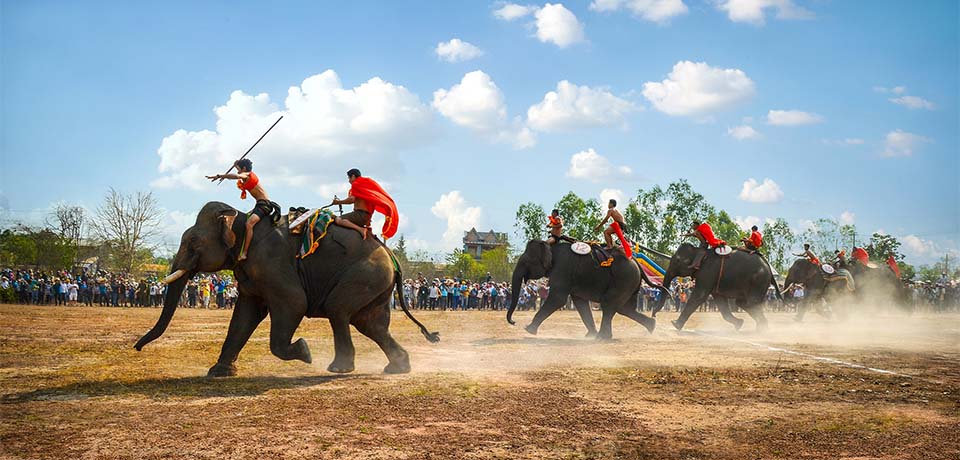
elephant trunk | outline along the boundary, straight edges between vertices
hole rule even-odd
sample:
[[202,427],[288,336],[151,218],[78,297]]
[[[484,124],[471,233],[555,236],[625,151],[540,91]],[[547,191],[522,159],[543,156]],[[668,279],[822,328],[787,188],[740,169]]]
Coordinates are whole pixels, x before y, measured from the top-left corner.
[[506,319],[509,324],[513,325],[516,323],[512,320],[512,316],[518,303],[521,289],[523,284],[526,280],[525,275],[526,272],[522,265],[518,263],[513,273],[511,286],[512,294],[509,308],[508,309]]
[[170,322],[178,305],[179,301],[189,279],[195,274],[191,271],[186,271],[185,275],[178,270],[171,273],[171,276],[180,272],[182,276],[179,276],[170,283],[167,287],[164,299],[164,305],[160,316],[153,328],[139,339],[134,348],[139,351],[147,344],[158,338],[164,333]]

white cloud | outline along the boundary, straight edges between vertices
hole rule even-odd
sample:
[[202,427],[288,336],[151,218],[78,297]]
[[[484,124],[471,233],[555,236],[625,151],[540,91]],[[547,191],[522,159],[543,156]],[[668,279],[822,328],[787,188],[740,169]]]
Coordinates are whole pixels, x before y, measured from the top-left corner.
[[799,224],[801,232],[810,231],[817,231],[817,227],[814,221],[806,219],[799,220]]
[[767,123],[776,126],[794,126],[820,123],[823,121],[823,117],[815,113],[807,112],[796,110],[769,110],[767,117]]
[[874,86],[873,88],[874,92],[883,93],[904,94],[906,90],[906,86],[898,86],[891,88],[880,86]]
[[897,129],[886,134],[884,142],[884,149],[882,153],[883,157],[888,157],[911,156],[922,144],[932,142],[929,138]]
[[628,9],[636,16],[648,21],[660,23],[666,23],[673,17],[688,13],[688,8],[682,0],[594,0],[590,5],[590,10],[601,12],[614,11],[624,8]]
[[748,216],[745,217],[735,216],[734,221],[743,231],[750,231],[753,225],[759,226],[757,227],[761,229],[764,222],[763,218],[755,216]]
[[829,145],[861,145],[865,143],[864,139],[858,138],[846,138],[842,139],[822,139],[822,143]]
[[765,178],[762,183],[753,178],[748,178],[743,184],[739,197],[740,200],[756,203],[776,203],[782,200],[783,193],[778,184],[771,179]]
[[728,129],[726,134],[738,140],[742,140],[755,139],[760,137],[760,133],[752,127],[748,125],[740,125],[740,126],[729,128]]
[[908,255],[924,258],[937,255],[937,250],[935,244],[931,241],[925,240],[912,234],[902,237],[901,241]]
[[899,97],[887,99],[891,102],[912,109],[919,109],[934,110],[936,106],[932,102],[920,97],[907,95]]
[[300,86],[290,87],[282,110],[264,93],[253,96],[238,90],[233,92],[225,104],[214,109],[217,117],[216,130],[188,131],[182,128],[164,138],[158,150],[160,176],[150,184],[162,188],[185,187],[196,190],[213,187],[203,176],[223,171],[265,131],[281,114],[285,117],[256,148],[271,160],[255,166],[255,170],[280,178],[279,171],[304,171],[303,164],[323,161],[325,168],[313,168],[299,175],[299,180],[310,183],[342,181],[342,167],[397,163],[396,151],[420,144],[430,135],[433,116],[429,108],[407,89],[375,77],[356,87],[344,89],[335,71],[328,70],[304,80]]
[[585,40],[583,25],[572,12],[559,3],[555,4],[548,3],[534,13],[536,20],[536,36],[542,42],[555,44],[562,49],[574,44]]
[[576,153],[571,157],[570,166],[567,172],[568,177],[579,179],[585,179],[594,182],[628,178],[632,175],[632,171],[630,167],[626,166],[615,166],[605,157],[598,154],[594,149],[590,149]]
[[503,94],[490,77],[482,71],[477,70],[464,75],[460,83],[456,84],[449,89],[440,89],[434,92],[433,107],[443,115],[458,125],[466,127],[494,142],[504,142],[512,144],[516,148],[526,148],[535,144],[534,136],[527,127],[523,126],[519,119],[509,120]]
[[494,16],[501,20],[512,21],[524,17],[533,13],[538,10],[537,6],[508,3],[493,12]]
[[838,222],[842,225],[851,225],[855,224],[856,214],[846,209],[840,216]]
[[616,200],[618,204],[618,207],[622,207],[626,205],[625,195],[623,191],[619,189],[614,189],[606,188],[601,190],[600,195],[600,203],[602,208],[606,209],[607,204],[611,198],[612,199]]
[[716,4],[718,9],[727,13],[729,20],[736,22],[745,22],[760,25],[765,23],[766,13],[771,10],[775,10],[777,19],[812,19],[815,15],[810,11],[797,5],[791,0],[721,0]]
[[446,221],[447,227],[443,234],[442,245],[444,250],[451,250],[462,245],[463,232],[478,226],[483,210],[479,207],[468,206],[460,191],[454,190],[441,196],[437,202],[431,207],[431,212],[437,217]]
[[437,56],[442,60],[453,63],[467,61],[478,57],[484,54],[482,50],[471,43],[463,41],[458,38],[454,38],[446,42],[440,42],[435,49]]
[[755,92],[754,83],[742,70],[715,68],[703,62],[680,61],[675,64],[667,79],[657,82],[645,82],[642,94],[659,110],[670,115],[679,116],[695,116],[726,109],[748,100]]
[[633,103],[615,96],[603,88],[591,88],[587,86],[579,86],[564,80],[558,83],[556,90],[546,93],[542,101],[530,107],[527,113],[528,125],[535,130],[544,131],[558,131],[582,127],[612,125],[626,125],[625,116],[636,108]]

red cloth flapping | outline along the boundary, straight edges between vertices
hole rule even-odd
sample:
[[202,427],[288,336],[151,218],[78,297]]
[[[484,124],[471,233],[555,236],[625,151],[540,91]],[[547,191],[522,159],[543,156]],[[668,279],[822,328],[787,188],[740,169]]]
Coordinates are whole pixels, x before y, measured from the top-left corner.
[[243,180],[237,180],[237,186],[241,191],[241,199],[246,199],[247,195],[247,191],[253,190],[259,183],[259,179],[257,175],[251,171],[248,173],[248,177],[245,181]]
[[704,239],[710,248],[714,248],[725,245],[725,241],[718,238],[714,235],[712,228],[708,223],[704,222],[697,227],[697,231]]
[[378,212],[382,214],[386,217],[382,231],[382,235],[384,239],[388,239],[392,237],[396,234],[399,223],[399,213],[396,205],[394,201],[377,182],[372,179],[365,177],[354,178],[349,194],[355,198],[363,200],[368,203],[371,212]]
[[627,241],[624,235],[621,227],[619,223],[614,220],[609,227],[613,228],[623,248],[625,254],[628,258],[632,258],[632,249],[630,245]]

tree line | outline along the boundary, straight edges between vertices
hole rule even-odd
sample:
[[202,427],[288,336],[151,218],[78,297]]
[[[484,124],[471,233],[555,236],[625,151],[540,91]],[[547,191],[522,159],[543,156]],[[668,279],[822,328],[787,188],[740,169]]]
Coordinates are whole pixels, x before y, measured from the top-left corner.
[[125,273],[133,273],[145,263],[166,262],[156,257],[157,239],[160,235],[163,212],[151,192],[124,193],[110,187],[97,209],[91,213],[81,206],[58,202],[40,225],[16,223],[0,231],[0,265],[7,267],[31,268],[42,270],[56,270],[71,269],[84,260],[91,258],[97,258],[97,268]]
[[[680,236],[688,231],[693,221],[704,221],[711,224],[716,236],[735,246],[747,234],[726,211],[709,203],[703,195],[695,191],[686,180],[681,179],[663,187],[655,185],[647,189],[639,189],[628,203],[619,203],[624,216],[627,235],[632,241],[660,252],[671,253],[685,240]],[[914,267],[904,262],[904,256],[899,250],[902,244],[891,235],[874,233],[867,238],[860,237],[854,224],[842,224],[831,218],[819,218],[801,232],[795,232],[784,218],[775,218],[760,225],[765,244],[760,250],[778,272],[785,273],[795,258],[793,254],[801,251],[802,243],[810,243],[821,259],[829,260],[837,249],[846,249],[848,253],[855,246],[864,247],[875,261],[883,263],[891,256],[897,261],[904,279],[912,279],[917,272]],[[586,241],[599,240],[599,235],[594,229],[605,213],[606,204],[594,198],[584,198],[571,191],[562,197],[552,208],[558,209],[564,220],[564,233],[573,238]],[[550,211],[537,203],[529,202],[520,205],[516,213],[515,226],[519,235],[526,240],[544,238],[546,233],[546,215]],[[920,278],[928,278],[932,269],[924,267],[928,271]]]

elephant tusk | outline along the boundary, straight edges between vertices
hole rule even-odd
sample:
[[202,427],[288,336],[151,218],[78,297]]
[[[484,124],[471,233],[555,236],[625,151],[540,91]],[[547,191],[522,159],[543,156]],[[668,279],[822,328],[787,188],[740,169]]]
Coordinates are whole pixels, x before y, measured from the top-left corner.
[[188,272],[184,269],[179,269],[162,280],[162,283],[166,285],[171,283],[175,281]]

